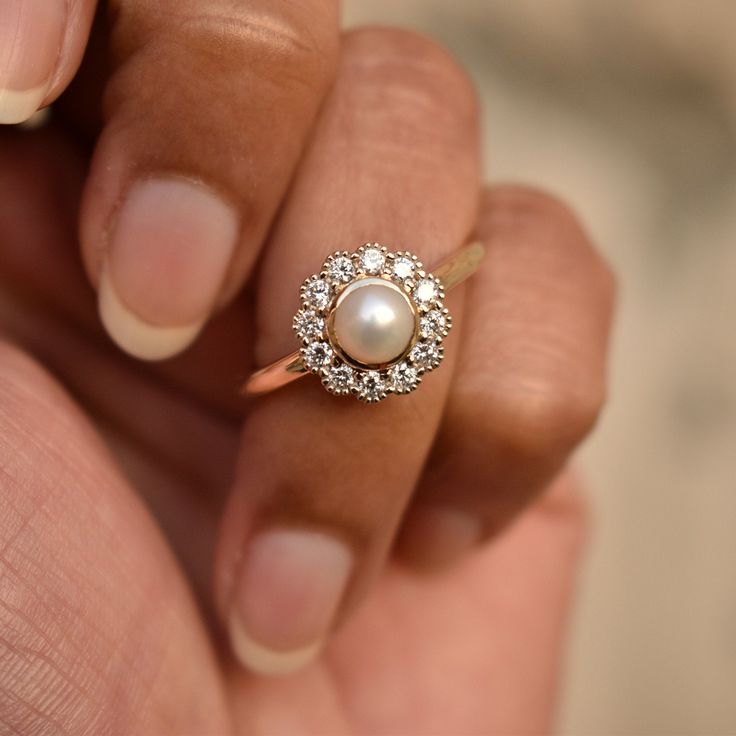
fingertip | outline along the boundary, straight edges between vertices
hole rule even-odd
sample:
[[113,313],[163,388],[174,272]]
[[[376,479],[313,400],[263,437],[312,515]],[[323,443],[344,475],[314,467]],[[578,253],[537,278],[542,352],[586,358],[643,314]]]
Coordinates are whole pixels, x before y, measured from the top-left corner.
[[46,86],[39,86],[28,90],[20,91],[9,89],[0,89],[0,124],[10,125],[23,123],[30,119],[38,110],[44,99],[46,92]]
[[283,676],[294,673],[302,669],[315,660],[322,648],[323,641],[319,640],[307,646],[289,651],[278,651],[262,645],[249,635],[237,615],[233,615],[230,620],[229,627],[231,646],[240,664],[245,668],[255,674],[266,676]]
[[112,339],[129,354],[144,360],[160,360],[171,357],[187,348],[197,336],[212,313],[238,239],[239,227],[238,213],[215,193],[200,183],[178,178],[154,178],[137,182],[130,189],[120,209],[107,246],[100,274],[99,307],[102,320]]
[[122,350],[139,359],[149,361],[158,361],[172,357],[183,351],[196,339],[204,324],[204,319],[188,326],[166,327],[155,326],[144,321],[127,308],[118,295],[107,270],[103,270],[100,276],[98,303],[100,318],[109,336]]
[[67,23],[67,3],[62,0],[11,0],[0,4],[0,124],[16,124],[23,123],[34,115],[48,96],[64,43]]
[[265,675],[284,675],[303,668],[318,655],[331,630],[353,568],[353,555],[343,542],[319,531],[291,528],[275,528],[261,532],[249,541],[233,591],[229,609],[228,625],[232,648],[241,664],[254,673]]

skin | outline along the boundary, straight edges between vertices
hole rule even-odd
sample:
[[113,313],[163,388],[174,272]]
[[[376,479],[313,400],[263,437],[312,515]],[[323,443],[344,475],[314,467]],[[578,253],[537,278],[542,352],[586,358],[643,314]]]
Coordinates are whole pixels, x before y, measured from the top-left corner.
[[[367,734],[540,733],[551,725],[565,621],[586,521],[577,481],[566,467],[570,454],[593,425],[604,399],[606,342],[613,295],[612,277],[568,208],[546,194],[511,186],[483,190],[480,180],[477,108],[472,87],[450,56],[428,39],[396,30],[366,29],[339,37],[336,6],[328,2],[210,3],[204,18],[194,2],[110,2],[112,24],[94,31],[87,60],[77,72],[94,8],[90,2],[72,2],[69,25],[46,103],[63,93],[54,123],[39,131],[0,130],[0,718],[2,730],[24,733]],[[473,234],[485,243],[489,254],[480,272],[447,300],[456,321],[444,366],[414,394],[372,407],[336,400],[308,379],[247,405],[234,395],[238,377],[294,349],[289,327],[300,281],[332,250],[368,240],[420,244],[424,262],[435,263]],[[185,354],[161,364],[141,364],[115,349],[97,322],[95,289],[121,199],[136,180],[165,172],[204,181],[242,215],[238,243],[205,332]],[[223,631],[238,565],[255,530],[285,524],[328,531],[348,544],[357,562],[333,624],[333,635],[317,663],[287,678],[265,679],[245,672],[234,659]],[[437,524],[438,507],[472,515],[480,529],[474,549],[453,549]],[[320,443],[304,431],[319,425]]]

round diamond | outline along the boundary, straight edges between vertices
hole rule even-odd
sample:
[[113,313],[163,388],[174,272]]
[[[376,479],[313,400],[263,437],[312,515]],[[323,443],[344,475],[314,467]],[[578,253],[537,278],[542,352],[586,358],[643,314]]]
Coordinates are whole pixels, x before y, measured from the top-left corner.
[[436,299],[438,296],[438,291],[436,283],[431,279],[422,279],[418,284],[414,291],[414,297],[418,303],[425,305]]
[[311,304],[318,309],[325,309],[330,303],[332,295],[332,289],[329,283],[322,279],[317,279],[309,283],[306,287],[304,294],[305,299]]
[[445,334],[447,326],[447,320],[445,314],[438,310],[431,310],[421,318],[420,325],[421,337],[428,338]]
[[379,274],[383,269],[385,261],[384,255],[379,248],[366,248],[361,255],[361,265],[364,271],[369,274]]
[[419,381],[418,371],[412,366],[406,362],[402,362],[392,367],[389,372],[389,379],[394,390],[398,393],[407,393],[415,389]]
[[312,370],[318,370],[330,364],[333,358],[333,350],[327,342],[317,341],[311,343],[301,351],[307,367]]
[[325,327],[325,320],[314,311],[315,310],[300,310],[294,318],[294,329],[297,335],[301,339],[313,339],[322,335]]
[[349,393],[353,384],[354,370],[345,364],[332,367],[324,380],[325,385],[332,393],[343,395]]
[[410,358],[413,364],[419,368],[429,370],[437,366],[441,359],[441,350],[437,342],[419,342],[412,350],[410,354]]
[[396,277],[401,280],[409,279],[413,275],[414,269],[414,263],[410,258],[404,257],[397,257],[393,263],[393,272]]
[[342,284],[347,283],[352,280],[355,274],[355,269],[351,259],[346,256],[337,256],[329,262],[327,270],[329,277],[335,282]]
[[358,384],[358,397],[370,403],[376,402],[384,398],[387,387],[381,376],[380,372],[376,371],[368,371],[361,374]]

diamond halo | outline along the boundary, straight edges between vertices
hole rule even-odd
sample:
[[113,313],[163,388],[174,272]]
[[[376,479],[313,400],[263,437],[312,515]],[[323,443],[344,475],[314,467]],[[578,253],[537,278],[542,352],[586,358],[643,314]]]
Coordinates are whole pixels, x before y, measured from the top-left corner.
[[[320,376],[324,389],[337,396],[352,395],[366,403],[377,403],[392,394],[401,395],[412,392],[420,385],[423,375],[439,366],[443,358],[443,340],[449,332],[452,324],[451,316],[443,304],[444,290],[441,281],[423,269],[417,257],[406,251],[393,252],[376,243],[367,243],[354,252],[337,251],[326,259],[320,272],[307,278],[301,288],[302,306],[294,318],[293,328],[301,343],[301,358],[306,369]],[[331,326],[341,293],[362,279],[386,281],[393,290],[400,290],[411,308],[415,325],[414,336],[402,354],[387,363],[370,365],[362,364],[342,350]]]

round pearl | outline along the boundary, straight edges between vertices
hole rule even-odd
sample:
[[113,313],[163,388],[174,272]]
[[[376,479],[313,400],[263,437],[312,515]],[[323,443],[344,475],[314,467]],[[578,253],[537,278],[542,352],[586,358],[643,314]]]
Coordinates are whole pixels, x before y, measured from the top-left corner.
[[392,362],[400,357],[408,348],[415,334],[416,316],[407,295],[394,283],[380,278],[364,278],[349,285],[339,296],[332,317],[332,332],[342,351],[349,357],[362,364],[373,366]]

